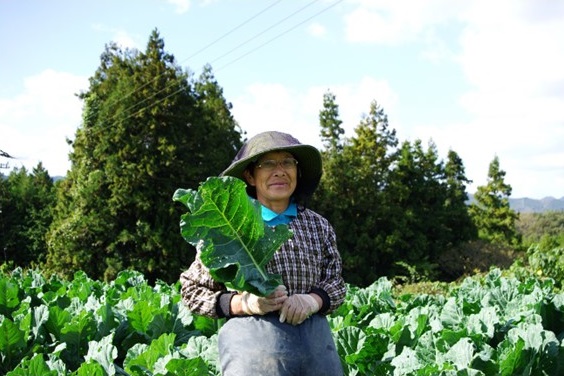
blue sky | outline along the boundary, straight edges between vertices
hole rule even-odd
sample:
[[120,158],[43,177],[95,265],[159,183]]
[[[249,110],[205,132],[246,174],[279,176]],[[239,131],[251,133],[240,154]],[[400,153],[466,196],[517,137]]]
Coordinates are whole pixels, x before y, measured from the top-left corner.
[[81,121],[82,104],[74,94],[88,88],[88,78],[94,74],[105,45],[111,42],[144,50],[151,31],[157,29],[165,42],[165,49],[176,57],[177,63],[198,75],[205,64],[210,62],[227,100],[233,104],[233,114],[248,137],[265,130],[287,130],[302,141],[320,147],[318,117],[325,91],[334,92],[347,137],[351,135],[373,100],[382,106],[400,141],[420,139],[426,144],[432,139],[444,160],[449,149],[455,150],[464,162],[467,177],[473,181],[468,191],[486,183],[489,163],[497,156],[516,197],[564,197],[564,68],[564,2],[549,0],[454,1],[450,0],[389,1],[373,0],[192,0],[81,1],[1,0],[0,5],[0,34],[3,42],[0,63],[0,149],[18,158],[9,162],[11,167],[33,168],[40,160],[52,176],[64,175],[70,166],[66,138],[72,139]]

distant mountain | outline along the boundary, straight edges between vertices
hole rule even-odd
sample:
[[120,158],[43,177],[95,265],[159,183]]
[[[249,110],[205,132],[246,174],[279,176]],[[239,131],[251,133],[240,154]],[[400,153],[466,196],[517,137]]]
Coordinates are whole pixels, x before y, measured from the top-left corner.
[[513,199],[511,198],[509,199],[510,207],[514,210],[518,212],[535,212],[556,211],[560,211],[564,210],[564,197],[558,199],[551,197],[546,197],[542,199],[518,198]]
[[[510,207],[516,212],[529,213],[539,213],[549,211],[564,211],[564,197],[558,199],[551,197],[546,197],[542,199],[520,198],[509,198]],[[473,195],[469,194],[468,204],[475,202]]]

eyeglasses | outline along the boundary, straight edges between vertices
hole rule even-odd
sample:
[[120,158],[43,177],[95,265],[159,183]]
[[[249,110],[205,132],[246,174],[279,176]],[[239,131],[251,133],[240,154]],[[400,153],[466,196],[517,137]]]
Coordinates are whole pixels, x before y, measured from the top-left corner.
[[285,158],[281,160],[265,160],[257,164],[256,167],[267,171],[271,171],[275,169],[279,165],[285,170],[296,168],[298,164],[297,160],[293,158]]

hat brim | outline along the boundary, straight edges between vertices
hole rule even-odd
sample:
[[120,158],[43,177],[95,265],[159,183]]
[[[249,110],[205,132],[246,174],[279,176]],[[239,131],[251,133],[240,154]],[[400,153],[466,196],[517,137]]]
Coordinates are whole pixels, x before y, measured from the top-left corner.
[[264,154],[275,151],[286,151],[292,154],[298,162],[298,167],[300,171],[299,186],[302,193],[308,196],[312,195],[319,183],[322,173],[322,162],[320,152],[313,146],[302,144],[297,145],[289,145],[270,148],[257,154],[246,157],[234,162],[225,170],[221,174],[221,176],[232,176],[245,181],[244,172],[251,162],[255,162]]

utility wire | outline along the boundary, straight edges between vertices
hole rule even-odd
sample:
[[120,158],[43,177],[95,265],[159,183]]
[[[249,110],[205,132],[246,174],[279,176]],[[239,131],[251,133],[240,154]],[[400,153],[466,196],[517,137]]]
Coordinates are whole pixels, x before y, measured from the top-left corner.
[[[324,8],[318,12],[295,25],[270,39],[258,46],[215,70],[216,72],[230,65],[254,52],[277,39],[293,30],[326,11],[335,6],[344,0],[337,0],[337,1]],[[156,105],[174,95],[178,93],[184,89],[180,89],[175,91],[163,98],[151,105]],[[131,115],[132,116],[136,115],[139,111]],[[306,7],[302,7],[300,11],[304,9]],[[298,12],[294,12],[294,14]],[[125,118],[128,119],[129,117]]]
[[[216,72],[238,61],[272,42],[307,22],[317,16],[332,8],[344,0],[338,0],[307,18],[271,38],[265,42],[242,55],[232,60],[214,71]],[[181,88],[156,101],[133,112],[119,121],[125,121],[137,115],[143,111],[160,103],[186,89],[182,86]],[[126,111],[135,107],[147,101],[176,83],[176,80],[169,85],[145,99],[127,108]],[[290,17],[293,16],[318,0],[313,0],[310,4],[306,5],[277,23],[279,24]],[[230,53],[234,50],[247,43],[249,41],[246,41],[222,56],[220,58]],[[257,35],[261,35],[272,28],[274,26],[271,26]],[[256,36],[250,39],[251,40],[256,38]],[[131,94],[135,92],[134,89]]]
[[231,34],[238,29],[251,21],[274,6],[283,0],[278,0],[272,4],[256,14],[252,16],[240,24],[230,30],[218,38],[202,48],[194,53],[184,60],[181,63],[191,59],[223,39]]
[[[256,34],[252,37],[228,51],[209,63],[210,64],[228,55],[255,39],[259,37],[280,24],[306,9],[308,7],[320,0],[314,0],[272,25]],[[269,9],[282,0],[277,1],[245,21],[195,53],[183,61],[188,60],[197,55],[230,34],[235,30],[241,27]],[[140,101],[126,108],[123,112],[126,112],[138,107],[147,102],[159,94],[168,89],[177,82],[173,81],[170,85],[167,85],[159,91],[153,93],[149,96],[144,98]],[[159,78],[160,74],[152,80],[144,84],[139,88],[133,91],[124,97],[122,98],[124,99],[133,94],[136,90],[140,90],[152,82]],[[180,82],[183,79],[179,78]],[[163,100],[167,98],[166,96]]]
[[233,60],[215,70],[218,71],[232,64],[249,55],[259,49],[270,43],[300,26],[335,6],[344,0],[337,0],[337,1],[324,8],[318,12],[307,18],[301,22],[295,25],[281,33],[268,40],[262,44],[252,49],[246,53]]
[[[301,8],[282,19],[273,25],[261,31],[246,41],[238,45],[226,53],[215,59],[210,64],[228,55],[234,51],[240,48],[244,45],[264,34],[268,31],[312,5],[319,0],[313,0]],[[183,61],[183,62],[190,59],[232,33],[235,30],[241,27],[269,9],[281,1],[279,0],[248,19],[206,46],[195,53]],[[138,107],[174,85],[173,81],[171,85],[167,85],[162,89],[158,91],[138,102],[128,107],[123,111],[128,111]],[[137,90],[141,89],[150,83],[156,80],[159,76],[154,78],[154,79],[143,85]],[[134,93],[134,90],[130,95]]]
[[211,64],[217,61],[230,54],[241,47],[254,40],[285,21],[290,18],[303,11],[303,10],[317,2],[319,0],[314,0],[282,19],[276,23],[265,29],[259,33],[240,44],[223,54],[211,61],[210,64]]
[[[225,33],[221,36],[210,43],[206,45],[179,63],[181,64],[194,57],[206,50],[234,32],[243,26],[247,24],[262,14],[282,1],[283,0],[277,0],[268,6],[236,26]],[[162,75],[156,75],[153,79],[148,81],[144,84],[128,93],[124,96],[117,100],[115,104],[121,100],[123,100],[129,97],[159,79]],[[151,96],[125,109],[124,111],[128,111],[142,104],[161,92],[167,88],[155,93]]]

